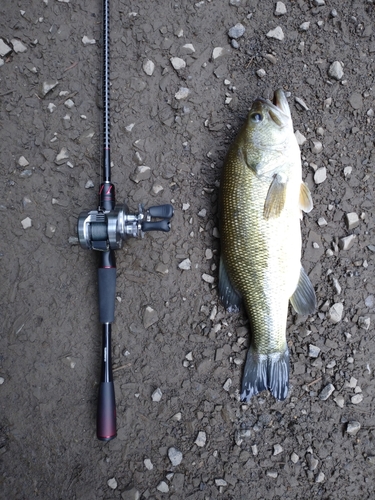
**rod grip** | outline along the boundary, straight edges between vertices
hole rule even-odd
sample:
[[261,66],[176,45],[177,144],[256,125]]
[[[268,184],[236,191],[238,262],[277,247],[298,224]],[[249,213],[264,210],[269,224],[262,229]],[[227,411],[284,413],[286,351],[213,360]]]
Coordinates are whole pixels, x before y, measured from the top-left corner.
[[147,213],[152,217],[160,218],[164,219],[168,219],[172,218],[174,211],[173,206],[169,204],[163,204],[165,205],[153,206],[148,208]]
[[169,220],[159,220],[161,221],[150,222],[146,221],[142,223],[142,230],[143,232],[154,231],[159,231],[168,232],[170,231],[170,227]]
[[98,268],[98,280],[99,302],[99,315],[100,323],[113,323],[114,321],[115,300],[116,284],[116,268]]
[[114,386],[113,380],[109,382],[101,382],[99,388],[97,415],[97,436],[99,440],[108,441],[116,437],[116,410]]

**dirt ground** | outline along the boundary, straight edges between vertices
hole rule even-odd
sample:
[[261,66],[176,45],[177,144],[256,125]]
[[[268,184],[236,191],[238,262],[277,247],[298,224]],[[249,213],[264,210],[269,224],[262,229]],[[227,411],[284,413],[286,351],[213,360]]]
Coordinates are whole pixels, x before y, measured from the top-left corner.
[[[129,2],[118,0],[111,1],[111,117],[112,179],[116,186],[118,203],[125,200],[134,212],[142,201],[146,206],[171,202],[175,209],[171,233],[148,233],[144,239],[131,239],[118,254],[116,319],[113,328],[113,361],[117,408],[118,437],[106,444],[95,439],[96,400],[100,371],[101,329],[98,319],[96,271],[98,256],[75,244],[77,218],[81,210],[96,208],[101,169],[101,2],[89,0],[2,0],[0,7],[0,39],[13,51],[0,55],[1,223],[0,255],[2,260],[0,381],[1,409],[1,497],[9,499],[244,499],[375,498],[375,371],[374,188],[374,65],[375,49],[374,4],[372,0],[284,0],[285,14],[275,15],[276,2],[251,0]],[[318,311],[308,319],[289,314],[287,336],[291,354],[291,386],[287,400],[278,403],[266,391],[244,406],[239,401],[239,388],[248,342],[247,320],[244,314],[227,315],[217,298],[219,243],[217,231],[217,194],[224,157],[255,97],[270,97],[279,86],[288,92],[295,127],[307,140],[301,147],[304,174],[314,199],[314,210],[303,219],[303,263],[316,290]],[[139,165],[150,166],[152,176],[136,184],[131,178]],[[231,38],[227,32],[239,22],[246,29],[238,39]],[[154,324],[146,325],[144,315],[147,305],[155,311]],[[175,70],[170,58],[181,58],[187,66]],[[283,41],[269,36],[276,27],[282,28]],[[185,259],[190,259],[191,269],[178,268]],[[151,398],[158,387],[162,394],[160,402]],[[180,88],[189,88],[189,94],[180,100]],[[333,62],[342,74],[331,75]],[[45,82],[54,87],[46,93]]]

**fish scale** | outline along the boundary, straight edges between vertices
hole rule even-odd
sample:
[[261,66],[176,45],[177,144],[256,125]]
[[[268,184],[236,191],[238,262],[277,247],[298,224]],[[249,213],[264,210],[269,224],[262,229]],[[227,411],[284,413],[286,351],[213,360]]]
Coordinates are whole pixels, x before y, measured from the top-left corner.
[[[263,100],[255,101],[245,124],[229,151],[223,169],[219,202],[221,249],[219,292],[225,306],[228,310],[238,310],[240,303],[244,304],[251,327],[251,342],[245,366],[241,396],[246,401],[262,390],[269,389],[277,399],[285,399],[288,389],[289,357],[286,339],[286,326],[289,298],[298,312],[312,311],[315,307],[315,296],[311,283],[301,267],[301,242],[300,219],[301,209],[311,210],[312,204],[308,189],[302,182],[302,176],[299,147],[294,136],[289,107],[282,91],[276,91],[275,100],[279,106]],[[256,123],[252,117],[262,116],[261,123]]]

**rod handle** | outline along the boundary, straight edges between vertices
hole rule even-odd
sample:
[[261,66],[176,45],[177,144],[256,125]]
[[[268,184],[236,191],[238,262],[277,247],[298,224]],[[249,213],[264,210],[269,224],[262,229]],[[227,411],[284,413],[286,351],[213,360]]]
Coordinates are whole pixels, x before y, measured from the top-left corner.
[[108,441],[116,437],[116,410],[114,386],[113,380],[109,382],[101,382],[99,388],[97,415],[97,439],[104,441]]
[[100,323],[113,323],[114,321],[115,298],[116,284],[116,268],[98,268],[98,279],[99,301],[99,313]]
[[146,221],[142,223],[142,230],[143,232],[154,231],[158,231],[169,232],[170,230],[170,221],[168,220],[159,220],[161,221],[150,222]]
[[163,204],[165,205],[153,206],[148,208],[146,213],[152,217],[154,217],[164,219],[168,219],[172,218],[174,211],[173,206],[169,204]]

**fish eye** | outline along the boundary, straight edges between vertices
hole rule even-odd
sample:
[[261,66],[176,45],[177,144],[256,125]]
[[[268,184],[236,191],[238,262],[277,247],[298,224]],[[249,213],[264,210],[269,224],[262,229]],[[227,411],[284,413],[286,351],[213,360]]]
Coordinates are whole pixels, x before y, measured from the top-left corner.
[[263,119],[263,115],[259,113],[253,113],[251,116],[252,121],[256,123],[258,123],[262,121]]

